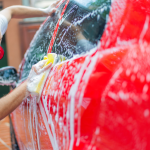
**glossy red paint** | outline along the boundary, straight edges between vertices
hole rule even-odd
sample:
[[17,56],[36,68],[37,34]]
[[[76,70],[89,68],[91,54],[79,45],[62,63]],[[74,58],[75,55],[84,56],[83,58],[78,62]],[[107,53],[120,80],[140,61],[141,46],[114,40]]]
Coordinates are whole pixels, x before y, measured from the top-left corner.
[[[113,149],[118,150],[130,150],[134,149],[139,150],[149,150],[150,148],[149,140],[150,142],[150,120],[149,116],[150,110],[150,87],[150,69],[149,65],[150,45],[150,30],[149,26],[150,20],[150,12],[149,10],[150,2],[145,0],[133,1],[135,0],[115,0],[112,5],[112,9],[110,14],[108,23],[101,40],[101,44],[96,49],[85,55],[64,62],[53,67],[48,77],[43,90],[39,104],[37,104],[34,98],[32,102],[27,100],[13,113],[13,120],[17,137],[19,142],[19,146],[23,149],[22,144],[33,149],[60,149],[103,150]],[[36,124],[31,124],[30,129],[23,130],[25,125],[23,121],[29,118]],[[32,132],[32,138],[30,135],[23,132]],[[28,137],[23,137],[22,135],[26,135]]]
[[[149,82],[146,81],[146,77],[149,72],[149,65],[148,61],[149,55],[149,27],[149,21],[150,14],[147,13],[149,9],[149,1],[133,1],[129,0],[127,1],[116,1],[113,3],[109,21],[101,41],[101,46],[98,47],[97,51],[92,54],[68,61],[53,68],[49,76],[45,85],[41,99],[41,102],[47,116],[47,120],[51,117],[55,128],[55,132],[59,148],[63,145],[63,149],[69,149],[69,147],[74,149],[150,149],[149,140],[150,136],[149,131],[150,119],[148,119],[150,109],[149,104]],[[77,89],[74,89],[74,93],[70,96],[71,89],[76,83],[78,81]],[[90,99],[87,109],[83,108],[86,98]],[[71,116],[71,108],[74,107],[73,116]],[[72,123],[74,124],[73,129],[70,128]],[[68,112],[70,114],[68,118],[66,118]],[[90,69],[94,69],[90,73],[89,72]],[[71,135],[71,130],[73,130],[73,135]],[[49,126],[50,130],[52,128],[50,124]],[[71,142],[73,142],[73,146],[71,147]],[[55,112],[52,108],[56,108]],[[71,117],[73,117],[73,122],[72,122]],[[94,65],[90,65],[94,62]],[[73,103],[71,102],[73,97]],[[76,78],[78,76],[79,80]]]

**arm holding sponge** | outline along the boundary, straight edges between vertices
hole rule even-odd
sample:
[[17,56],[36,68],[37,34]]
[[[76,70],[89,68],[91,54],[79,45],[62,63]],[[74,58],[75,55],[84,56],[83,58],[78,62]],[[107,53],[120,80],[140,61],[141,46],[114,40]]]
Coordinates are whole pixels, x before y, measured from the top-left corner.
[[57,54],[53,53],[50,53],[46,56],[44,56],[44,60],[41,61],[34,65],[33,65],[28,78],[27,89],[27,90],[30,94],[32,96],[38,96],[38,102],[39,100],[39,94],[40,96],[44,85],[44,84],[51,69],[56,62],[56,60]]

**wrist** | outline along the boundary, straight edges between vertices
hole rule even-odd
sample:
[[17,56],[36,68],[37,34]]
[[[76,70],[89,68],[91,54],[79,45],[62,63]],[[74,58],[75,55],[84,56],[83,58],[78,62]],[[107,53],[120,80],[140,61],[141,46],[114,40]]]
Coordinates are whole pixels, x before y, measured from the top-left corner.
[[24,94],[24,98],[26,96],[27,90],[27,80],[21,84],[20,87],[20,89],[21,87]]
[[28,80],[28,78],[23,84],[24,95],[24,99],[26,99],[30,94],[30,93],[27,88]]

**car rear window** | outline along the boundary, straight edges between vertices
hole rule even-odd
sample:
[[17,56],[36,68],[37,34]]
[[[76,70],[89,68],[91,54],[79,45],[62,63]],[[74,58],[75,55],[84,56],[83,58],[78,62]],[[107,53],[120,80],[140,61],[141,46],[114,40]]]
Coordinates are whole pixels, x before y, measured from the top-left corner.
[[110,10],[111,6],[111,0],[71,0],[68,5],[64,15],[61,21],[57,34],[52,50],[53,54],[54,53],[60,54],[64,56],[68,59],[73,57],[75,55],[84,53],[90,50],[96,46],[100,39],[102,35],[105,28],[106,22],[109,15]]
[[[66,59],[72,58],[75,55],[84,53],[95,47],[100,39],[103,33],[106,23],[107,17],[108,17],[111,5],[111,0],[70,0],[62,19],[59,25],[59,27],[52,50],[53,53],[60,54],[66,57]],[[20,76],[20,81],[18,82],[21,82],[27,78],[31,69],[32,65],[36,64],[38,61],[42,60],[45,55],[47,55],[48,48],[53,35],[54,31],[62,10],[66,2],[65,2],[59,7],[58,11],[59,12],[52,17],[49,17],[46,21],[44,25],[42,25],[32,41],[29,48],[26,53],[24,59],[24,63],[21,67]]]
[[31,43],[29,48],[26,53],[24,57],[25,61],[24,59],[25,62],[22,67],[20,74],[20,77],[21,81],[25,80],[28,76],[31,69],[32,65],[36,64],[37,62],[43,59],[46,54],[47,56],[47,52],[49,45],[51,39],[57,22],[58,22],[58,18],[56,17],[49,17],[45,23],[45,24],[41,26],[34,37],[34,38]]

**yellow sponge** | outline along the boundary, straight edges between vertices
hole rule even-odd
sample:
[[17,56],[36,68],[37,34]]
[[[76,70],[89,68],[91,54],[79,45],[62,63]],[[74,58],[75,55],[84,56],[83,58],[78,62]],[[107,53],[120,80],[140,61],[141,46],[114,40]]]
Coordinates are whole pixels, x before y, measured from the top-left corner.
[[44,56],[44,60],[48,59],[48,57],[46,56]]
[[[44,56],[44,60],[48,60],[47,59],[49,60],[45,63],[44,67],[51,63],[53,64],[56,56],[56,54],[52,53],[48,53],[47,56]],[[40,93],[41,88],[43,83],[46,76],[46,73],[44,73],[41,78],[41,79],[36,87],[36,91],[34,92],[39,93]]]
[[48,60],[44,66],[44,67],[51,63],[53,64],[56,56],[56,54],[52,53],[48,53],[47,56],[44,56],[44,60],[48,59]]
[[44,80],[46,75],[46,74],[45,72],[42,76],[42,77],[36,88],[36,93],[40,93],[40,90]]

